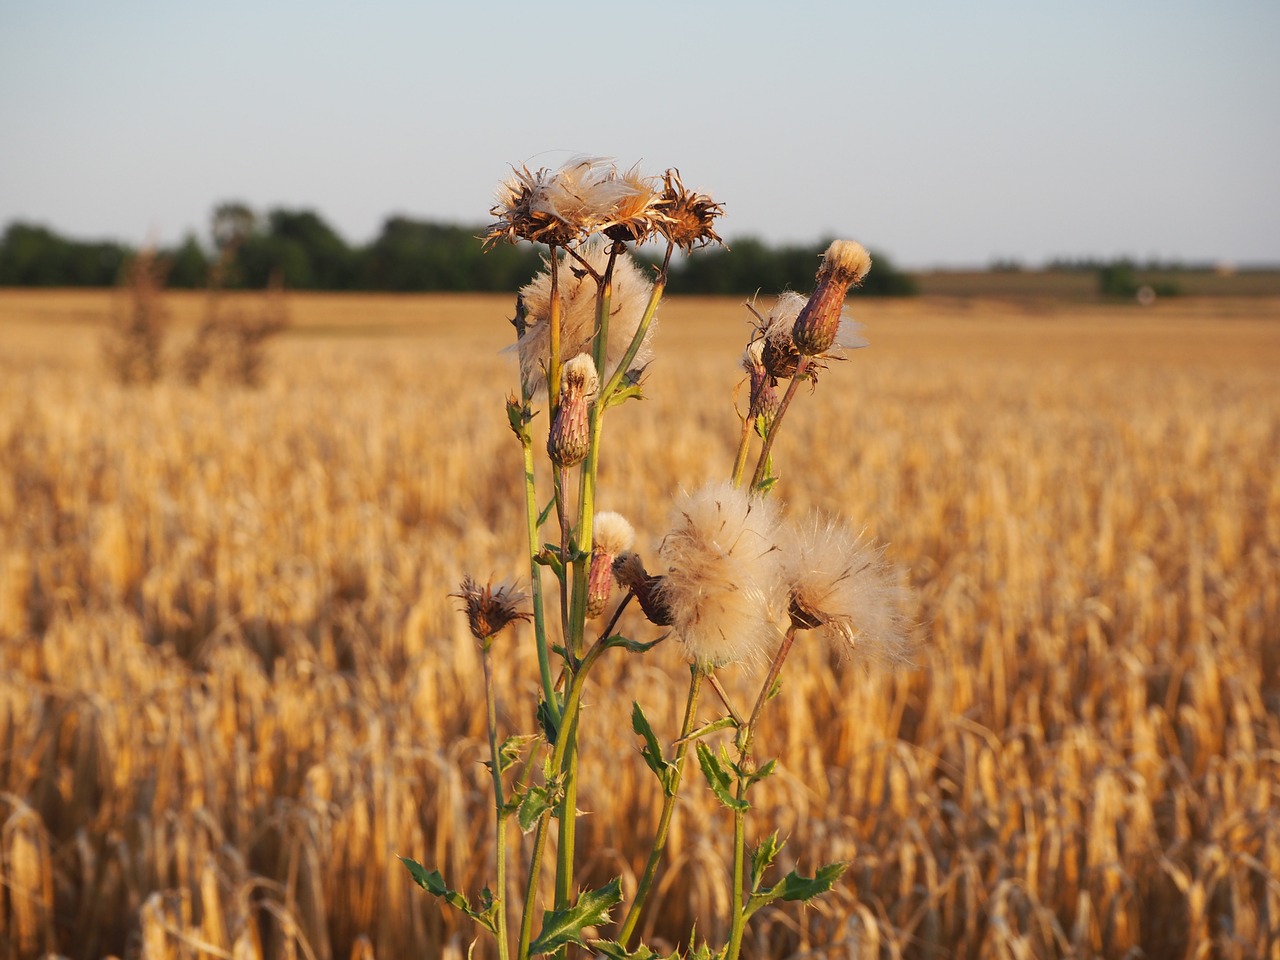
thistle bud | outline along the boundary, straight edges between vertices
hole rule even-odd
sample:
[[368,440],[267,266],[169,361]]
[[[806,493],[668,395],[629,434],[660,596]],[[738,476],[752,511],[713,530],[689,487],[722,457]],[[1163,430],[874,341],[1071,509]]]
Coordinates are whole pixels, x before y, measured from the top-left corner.
[[613,564],[617,556],[630,548],[634,540],[634,528],[622,515],[612,512],[602,512],[595,515],[592,554],[588,580],[587,617],[595,617],[603,612],[611,595],[614,579]]
[[599,382],[593,360],[586,354],[580,354],[565,363],[562,372],[558,406],[550,428],[547,444],[548,454],[553,463],[561,467],[571,467],[583,461],[589,452],[590,438],[588,407],[598,390]]
[[791,334],[795,345],[801,355],[815,356],[825,353],[835,343],[840,324],[844,300],[850,286],[860,281],[870,269],[871,261],[867,251],[857,242],[836,240],[828,247],[817,275],[814,291],[797,318]]

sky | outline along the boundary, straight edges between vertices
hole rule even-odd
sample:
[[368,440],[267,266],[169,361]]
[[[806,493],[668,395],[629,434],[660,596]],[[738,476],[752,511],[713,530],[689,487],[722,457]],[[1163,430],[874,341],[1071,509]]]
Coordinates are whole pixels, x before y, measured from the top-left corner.
[[721,234],[797,244],[836,236],[856,239],[908,268],[983,266],[999,258],[1034,266],[1054,257],[1121,256],[1246,264],[1280,262],[1280,5],[1274,0],[1077,0],[1073,2],[857,2],[654,0],[640,5],[428,0],[227,0],[209,5],[163,0],[0,0],[0,227],[18,219],[44,224],[69,237],[169,244],[193,231],[206,238],[211,210],[221,201],[316,210],[351,243],[368,243],[391,214],[466,224],[486,223],[496,185],[514,166],[553,167],[578,154],[605,155],[655,174],[677,166],[686,184],[724,203]]

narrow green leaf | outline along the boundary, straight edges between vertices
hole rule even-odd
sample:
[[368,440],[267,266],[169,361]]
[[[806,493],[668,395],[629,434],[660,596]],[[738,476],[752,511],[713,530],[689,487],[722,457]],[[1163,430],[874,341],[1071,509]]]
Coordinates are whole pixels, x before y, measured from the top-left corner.
[[771,865],[784,844],[779,840],[777,831],[774,831],[770,836],[762,840],[754,849],[752,853],[750,873],[751,888],[753,892],[758,890],[760,882],[766,869]]
[[701,727],[696,729],[686,736],[682,738],[677,743],[697,740],[723,729],[738,726],[733,717],[727,716],[711,722]]
[[596,890],[582,893],[573,905],[564,909],[545,912],[541,931],[529,948],[530,956],[548,953],[570,943],[586,946],[583,937],[583,928],[590,926],[597,926],[608,921],[611,908],[622,900],[620,879],[616,878],[608,884]]
[[620,647],[634,653],[642,653],[648,651],[658,644],[660,640],[646,642],[634,641],[620,635],[612,635],[603,641],[605,648]]
[[540,528],[546,523],[551,513],[555,506],[555,499],[554,495],[549,501],[546,507],[539,515],[537,519],[537,527]]
[[641,385],[637,382],[632,384],[621,386],[612,394],[607,399],[605,405],[605,409],[622,404],[628,400],[635,399],[643,399],[643,393]]
[[723,768],[720,761],[701,740],[696,746],[700,766],[709,785],[719,800],[727,807],[734,811],[746,810],[750,806],[747,801],[738,799],[731,790],[732,780],[729,775]]
[[633,731],[645,741],[641,749],[642,756],[648,766],[655,774],[663,785],[665,791],[669,796],[674,766],[664,759],[659,742],[638,702],[633,702],[632,719]]

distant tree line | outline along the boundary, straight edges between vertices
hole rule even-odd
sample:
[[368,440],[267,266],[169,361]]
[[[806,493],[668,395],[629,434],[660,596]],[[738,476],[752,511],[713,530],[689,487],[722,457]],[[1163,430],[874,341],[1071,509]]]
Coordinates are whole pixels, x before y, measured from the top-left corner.
[[[350,246],[321,216],[310,210],[273,209],[262,217],[243,204],[227,203],[214,210],[210,248],[192,233],[176,246],[154,252],[167,265],[166,286],[193,289],[207,286],[215,264],[222,273],[217,282],[224,289],[266,289],[274,280],[294,290],[425,292],[432,291],[507,292],[522,286],[541,269],[546,250],[500,244],[483,251],[480,239],[481,227],[390,217],[375,240],[364,246]],[[750,237],[730,240],[730,250],[718,248],[699,251],[673,265],[667,290],[673,293],[742,295],[811,289],[820,256],[830,241],[776,247]],[[118,282],[125,267],[137,251],[117,242],[77,242],[42,226],[15,221],[0,236],[0,286],[111,286]],[[873,251],[874,266],[860,291],[872,295],[908,295],[915,292],[914,280]]]

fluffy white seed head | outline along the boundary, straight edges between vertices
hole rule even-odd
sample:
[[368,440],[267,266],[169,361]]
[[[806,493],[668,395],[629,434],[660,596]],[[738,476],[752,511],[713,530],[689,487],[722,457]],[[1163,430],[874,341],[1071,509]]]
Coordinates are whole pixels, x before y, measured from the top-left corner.
[[[597,372],[608,377],[621,361],[639,326],[652,292],[652,285],[634,259],[624,253],[615,261],[606,356],[607,370]],[[539,274],[520,291],[525,313],[525,330],[514,348],[519,356],[523,382],[532,394],[545,393],[545,369],[550,360],[551,275],[549,269]],[[561,355],[567,358],[579,353],[590,353],[596,327],[596,284],[589,274],[582,273],[577,261],[565,254],[558,264],[558,285],[562,301],[561,324]],[[592,238],[577,251],[600,274],[606,269],[608,257],[606,246],[599,238]],[[657,321],[651,323],[633,363],[641,368],[652,359],[651,341]]]
[[802,629],[814,629],[838,647],[844,656],[890,664],[905,663],[910,652],[903,609],[906,597],[894,567],[885,559],[883,549],[845,523],[816,513],[786,528],[780,538],[782,573],[789,592],[792,624]]
[[834,240],[823,254],[823,270],[829,270],[840,282],[859,283],[871,269],[871,258],[867,250],[858,242],[847,240]]
[[727,483],[717,483],[678,497],[674,506],[672,527],[658,551],[665,570],[658,592],[671,617],[671,627],[692,660],[709,667],[758,658],[772,649],[780,638],[779,619],[785,615],[786,598],[780,587],[776,508],[771,501],[755,498]]
[[602,511],[595,514],[593,525],[593,546],[615,557],[629,550],[634,542],[634,527],[622,514],[610,511]]

